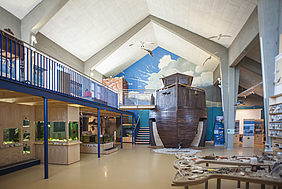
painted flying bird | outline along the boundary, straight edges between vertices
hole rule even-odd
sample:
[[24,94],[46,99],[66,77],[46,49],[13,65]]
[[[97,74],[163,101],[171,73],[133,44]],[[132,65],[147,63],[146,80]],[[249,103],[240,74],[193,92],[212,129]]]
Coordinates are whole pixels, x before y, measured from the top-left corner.
[[230,35],[226,35],[220,34],[217,36],[212,36],[207,39],[210,39],[217,38],[218,40],[222,38],[223,37],[232,37]]
[[148,52],[151,57],[154,57],[151,50],[143,48],[144,50]]
[[216,52],[214,53],[204,61],[203,66],[204,66],[206,62],[212,58],[212,56],[216,54],[218,52]]
[[145,44],[155,44],[152,42],[146,42],[140,41],[140,43],[133,43],[128,46],[139,45],[141,45],[141,49],[144,49],[145,48]]

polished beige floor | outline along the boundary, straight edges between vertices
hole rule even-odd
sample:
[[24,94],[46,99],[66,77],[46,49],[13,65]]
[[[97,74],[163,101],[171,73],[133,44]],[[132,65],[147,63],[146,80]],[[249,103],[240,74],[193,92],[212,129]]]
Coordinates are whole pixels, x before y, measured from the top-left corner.
[[[0,189],[84,189],[106,189],[110,188],[117,189],[158,189],[185,188],[183,187],[171,187],[171,181],[173,176],[176,172],[171,163],[176,159],[174,155],[158,154],[154,153],[147,145],[137,145],[125,144],[123,149],[110,155],[102,155],[100,159],[97,158],[97,154],[81,154],[81,161],[71,165],[49,165],[50,175],[49,179],[43,179],[43,164],[9,174],[0,177]],[[214,153],[220,155],[247,155],[260,154],[259,150],[257,150],[263,146],[257,146],[254,148],[243,148],[238,146],[234,146],[234,150],[227,150],[221,147],[214,148],[216,147],[206,144],[207,149],[203,149],[200,155],[208,155]],[[222,180],[222,189],[227,189],[237,188],[235,181]],[[209,180],[209,189],[217,188],[215,180]],[[204,184],[189,187],[189,189],[196,189],[204,188]],[[257,184],[250,184],[250,189],[257,189],[261,186]],[[241,188],[245,188],[245,184],[241,183]],[[267,189],[273,188],[270,186],[266,186]]]

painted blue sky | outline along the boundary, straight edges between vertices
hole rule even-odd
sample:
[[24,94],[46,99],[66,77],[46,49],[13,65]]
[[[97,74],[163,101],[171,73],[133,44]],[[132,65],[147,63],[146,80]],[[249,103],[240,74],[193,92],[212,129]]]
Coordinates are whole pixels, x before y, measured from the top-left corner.
[[199,87],[212,85],[211,80],[212,82],[212,73],[202,67],[197,65],[182,58],[160,47],[158,47],[153,50],[154,59],[148,54],[123,71],[123,72],[119,73],[116,77],[122,77],[123,75],[129,84],[129,89],[157,89],[162,88],[163,84],[160,78],[163,76],[167,76],[176,73],[181,73],[189,75],[194,76],[193,85]]

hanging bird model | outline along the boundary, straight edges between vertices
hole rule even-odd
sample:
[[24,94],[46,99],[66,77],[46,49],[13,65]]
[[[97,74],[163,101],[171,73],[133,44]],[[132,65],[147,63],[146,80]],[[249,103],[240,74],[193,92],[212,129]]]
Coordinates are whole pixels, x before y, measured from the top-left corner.
[[145,44],[155,44],[152,42],[146,42],[140,41],[140,43],[133,43],[128,46],[130,47],[134,45],[140,45],[141,49],[142,49],[148,52],[148,54],[152,57],[154,57],[151,50],[145,48]]
[[139,45],[141,46],[141,50],[143,48],[145,48],[145,44],[155,44],[152,42],[146,42],[140,41],[140,43],[132,43],[128,46]]
[[207,39],[212,39],[217,38],[219,40],[223,37],[232,37],[230,35],[226,35],[220,34],[217,36],[212,36]]
[[148,54],[152,57],[154,57],[151,50],[143,48],[144,50],[148,52]]
[[211,55],[209,56],[211,57],[209,57],[204,61],[203,66],[204,66],[206,62],[212,58],[212,56],[216,54],[218,52],[216,52]]

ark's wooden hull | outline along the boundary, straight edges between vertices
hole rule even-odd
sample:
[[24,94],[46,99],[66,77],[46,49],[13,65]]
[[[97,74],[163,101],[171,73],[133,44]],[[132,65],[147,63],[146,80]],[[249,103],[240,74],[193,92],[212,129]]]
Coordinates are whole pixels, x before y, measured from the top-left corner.
[[156,92],[156,108],[150,111],[150,119],[156,121],[156,125],[160,139],[162,140],[163,144],[166,148],[177,148],[179,143],[182,142],[182,147],[188,148],[191,144],[195,137],[198,127],[200,121],[204,121],[202,138],[200,144],[202,147],[204,144],[204,140],[206,133],[206,121],[207,115],[205,94],[204,90],[193,88],[183,85],[179,84],[175,84],[175,85]]

